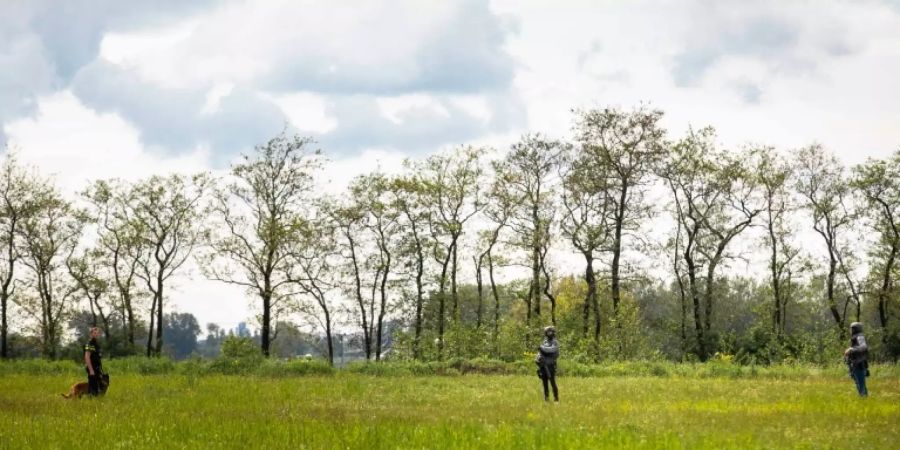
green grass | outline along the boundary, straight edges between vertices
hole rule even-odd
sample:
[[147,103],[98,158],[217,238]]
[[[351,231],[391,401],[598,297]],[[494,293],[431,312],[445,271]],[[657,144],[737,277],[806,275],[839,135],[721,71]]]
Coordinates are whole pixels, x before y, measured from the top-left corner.
[[631,448],[896,448],[900,439],[900,379],[877,377],[870,378],[871,398],[856,399],[850,378],[814,375],[800,380],[662,377],[567,377],[559,379],[563,403],[556,405],[542,403],[538,378],[522,376],[372,376],[350,373],[301,377],[154,375],[127,374],[114,377],[109,394],[105,398],[68,401],[59,396],[74,380],[71,374],[0,374],[0,448],[338,448]]

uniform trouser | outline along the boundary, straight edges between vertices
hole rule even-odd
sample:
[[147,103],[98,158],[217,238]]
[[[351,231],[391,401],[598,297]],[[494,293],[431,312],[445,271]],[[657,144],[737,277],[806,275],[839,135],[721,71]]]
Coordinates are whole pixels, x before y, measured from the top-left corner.
[[866,367],[862,366],[854,366],[851,370],[851,375],[855,382],[858,392],[860,396],[865,397],[868,395],[866,384],[866,375],[867,371]]
[[95,374],[92,376],[86,367],[85,369],[88,374],[88,391],[89,395],[95,396],[99,395],[100,391],[100,372],[97,370],[95,370]]
[[543,391],[545,400],[549,398],[549,389],[548,382],[552,387],[553,394],[555,400],[559,400],[558,390],[556,382],[556,364],[542,364],[543,375],[541,378],[543,386]]

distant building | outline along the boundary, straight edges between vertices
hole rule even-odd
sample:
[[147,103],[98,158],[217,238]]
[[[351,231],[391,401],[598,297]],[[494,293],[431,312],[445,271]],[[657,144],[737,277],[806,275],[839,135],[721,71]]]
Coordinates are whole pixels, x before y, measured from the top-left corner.
[[237,326],[236,331],[236,335],[240,337],[250,337],[251,333],[248,327],[247,326],[246,322],[240,322]]

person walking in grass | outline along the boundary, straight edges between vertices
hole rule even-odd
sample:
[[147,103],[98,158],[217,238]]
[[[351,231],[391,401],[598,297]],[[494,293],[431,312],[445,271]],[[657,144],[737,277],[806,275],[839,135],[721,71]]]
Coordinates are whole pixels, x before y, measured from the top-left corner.
[[88,393],[92,396],[98,396],[101,392],[101,377],[103,373],[101,349],[97,339],[100,335],[100,331],[98,327],[90,327],[90,340],[83,346],[85,369],[88,375]]
[[536,363],[538,367],[538,374],[542,381],[544,398],[545,402],[549,402],[549,387],[552,386],[554,401],[559,402],[559,398],[558,389],[556,381],[556,367],[559,354],[559,345],[557,340],[555,327],[551,326],[544,327],[544,339],[538,349],[538,354],[536,358]]
[[845,350],[844,355],[846,361],[849,367],[851,377],[855,382],[860,397],[868,397],[868,391],[866,385],[866,378],[869,374],[868,367],[868,347],[863,332],[863,325],[859,322],[853,322],[850,327],[851,332],[850,347]]

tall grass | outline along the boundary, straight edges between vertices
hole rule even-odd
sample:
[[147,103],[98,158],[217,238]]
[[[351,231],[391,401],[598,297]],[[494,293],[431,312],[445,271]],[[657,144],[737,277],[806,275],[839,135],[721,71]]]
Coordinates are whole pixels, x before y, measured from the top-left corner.
[[[209,374],[201,377],[119,374],[105,397],[95,400],[67,401],[58,396],[72,380],[70,374],[0,375],[0,448],[155,448],[250,448],[335,449],[424,448],[428,449],[639,448],[895,448],[900,439],[900,380],[873,377],[870,383],[872,396],[864,401],[856,398],[849,380],[819,375],[815,378],[779,379],[734,379],[727,377],[561,377],[561,404],[544,404],[536,376],[424,376],[420,375],[372,376],[345,371],[300,377],[232,376]],[[174,375],[187,373],[193,363],[175,365]]]
[[[376,376],[453,376],[474,374],[487,375],[531,375],[535,373],[535,364],[526,360],[512,362],[484,359],[465,360],[455,359],[439,362],[391,361],[378,363],[361,361],[353,362],[341,369],[332,368],[322,360],[286,360],[256,358],[222,357],[215,359],[193,359],[177,362],[164,358],[129,357],[112,359],[104,362],[105,370],[113,375],[130,374],[151,375],[174,374],[190,374],[196,376],[219,375],[253,375],[271,377],[326,375],[343,372]],[[841,363],[824,366],[808,364],[788,364],[765,366],[748,366],[720,360],[703,363],[678,363],[662,361],[631,361],[585,364],[562,360],[559,365],[559,374],[563,377],[634,377],[689,378],[770,379],[845,378],[848,370]],[[0,375],[18,374],[47,375],[65,374],[83,376],[84,370],[80,364],[69,361],[13,360],[0,362]],[[874,379],[900,379],[900,364],[878,364],[870,367]]]

